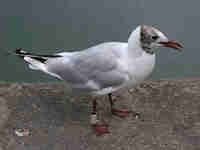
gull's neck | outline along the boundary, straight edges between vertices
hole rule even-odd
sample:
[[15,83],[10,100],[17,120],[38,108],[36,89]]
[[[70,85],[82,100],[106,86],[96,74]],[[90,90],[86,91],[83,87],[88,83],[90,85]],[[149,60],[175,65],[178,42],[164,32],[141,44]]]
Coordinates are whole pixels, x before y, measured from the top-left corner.
[[129,37],[128,42],[128,55],[132,57],[140,57],[143,53],[144,51],[141,46],[140,39],[140,32],[141,28],[140,26],[138,27],[133,31]]

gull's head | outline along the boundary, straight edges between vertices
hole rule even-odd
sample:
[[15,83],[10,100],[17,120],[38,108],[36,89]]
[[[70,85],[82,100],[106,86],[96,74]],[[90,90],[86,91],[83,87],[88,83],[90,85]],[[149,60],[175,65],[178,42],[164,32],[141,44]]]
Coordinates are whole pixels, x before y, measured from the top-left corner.
[[162,32],[155,28],[151,26],[144,25],[140,25],[139,28],[140,32],[139,37],[140,45],[144,51],[145,51],[150,54],[153,54],[155,49],[159,47],[167,47],[172,48],[178,50],[180,50],[184,47],[181,44],[174,40],[169,40],[166,36],[166,35],[162,33]]

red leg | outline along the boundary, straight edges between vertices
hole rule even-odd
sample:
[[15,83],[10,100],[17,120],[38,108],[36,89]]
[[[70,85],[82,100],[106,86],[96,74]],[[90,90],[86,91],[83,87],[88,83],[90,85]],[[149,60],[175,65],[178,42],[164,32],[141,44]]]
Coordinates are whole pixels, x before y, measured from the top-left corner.
[[93,132],[98,136],[104,135],[109,133],[108,129],[106,125],[100,124],[96,123],[98,124],[92,125],[93,129]]
[[112,94],[111,93],[109,94],[108,95],[111,107],[111,110],[112,114],[120,117],[127,117],[131,111],[127,109],[117,109],[112,107],[114,107],[114,103],[112,99]]
[[93,100],[93,104],[92,109],[93,107],[91,117],[91,122],[93,130],[94,133],[99,136],[102,135],[107,134],[109,133],[108,129],[106,125],[102,124],[99,123],[99,120],[97,120],[97,110],[96,108],[97,104],[96,100]]

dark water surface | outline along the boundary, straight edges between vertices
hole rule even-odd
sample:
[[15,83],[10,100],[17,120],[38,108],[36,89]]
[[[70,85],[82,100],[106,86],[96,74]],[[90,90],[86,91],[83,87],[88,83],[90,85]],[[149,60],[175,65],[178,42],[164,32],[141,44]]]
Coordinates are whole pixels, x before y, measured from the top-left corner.
[[175,39],[180,41],[185,45],[184,53],[179,53],[166,48],[161,48],[158,53],[157,61],[157,65],[151,78],[155,79],[172,78],[180,78],[190,76],[200,76],[200,71],[199,64],[200,48],[199,40],[200,30],[200,9],[199,11],[200,1],[176,0],[167,0],[169,1],[159,0],[150,1],[144,0],[25,0],[17,1],[9,0],[5,1],[1,0],[0,3],[0,46],[1,50],[0,57],[1,62],[0,65],[1,69],[0,78],[1,81],[33,82],[50,81],[52,78],[44,74],[29,70],[20,59],[10,56],[3,55],[3,50],[13,50],[18,47],[22,47],[35,52],[48,53],[54,53],[56,48],[63,48],[67,50],[78,50],[86,48],[102,42],[111,41],[127,41],[129,34],[137,25],[142,24],[154,25],[167,34],[170,39]]

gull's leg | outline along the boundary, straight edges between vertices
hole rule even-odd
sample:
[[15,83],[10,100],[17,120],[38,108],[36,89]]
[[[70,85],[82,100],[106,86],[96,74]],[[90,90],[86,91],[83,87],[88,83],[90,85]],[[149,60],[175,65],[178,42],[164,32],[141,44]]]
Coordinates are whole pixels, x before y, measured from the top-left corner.
[[103,135],[109,133],[107,126],[99,123],[99,120],[97,118],[97,111],[96,107],[97,109],[97,104],[96,100],[93,100],[92,108],[92,112],[90,120],[90,122],[92,126],[93,130],[96,135]]
[[124,117],[128,116],[128,115],[131,111],[127,109],[118,109],[114,108],[114,103],[112,99],[112,94],[110,93],[109,92],[108,97],[110,102],[111,110],[112,114],[120,117]]

